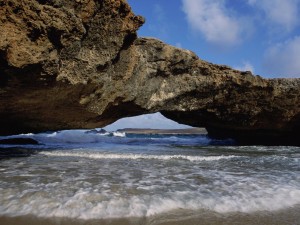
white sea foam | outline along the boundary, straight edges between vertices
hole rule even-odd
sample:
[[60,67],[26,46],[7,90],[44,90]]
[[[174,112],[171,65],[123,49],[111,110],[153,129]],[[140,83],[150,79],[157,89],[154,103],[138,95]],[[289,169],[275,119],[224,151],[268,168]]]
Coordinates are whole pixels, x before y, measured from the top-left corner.
[[[27,135],[44,143],[76,143],[72,145],[62,145],[63,151],[55,145],[55,151],[43,150],[25,159],[15,158],[1,161],[0,192],[0,215],[9,215],[13,216],[30,214],[41,217],[63,217],[87,219],[126,217],[140,217],[156,215],[179,209],[190,210],[211,210],[219,213],[238,212],[274,211],[300,205],[299,148],[289,148],[287,153],[281,151],[278,155],[275,147],[255,147],[251,146],[243,147],[209,147],[191,148],[182,146],[173,148],[169,143],[174,144],[175,138],[163,145],[146,146],[149,142],[140,142],[136,145],[125,145],[130,138],[104,137],[95,132],[88,133],[84,130],[77,130]],[[100,145],[107,140],[108,145]],[[79,143],[87,143],[84,147]],[[96,145],[89,145],[95,141]]]
[[126,137],[126,133],[124,132],[119,132],[115,131],[117,132],[113,132],[113,136],[118,137]]
[[[249,213],[259,211],[274,211],[300,205],[300,191],[299,176],[297,172],[289,171],[278,176],[272,172],[267,171],[261,172],[250,170],[249,174],[245,164],[239,171],[233,167],[229,170],[230,165],[237,160],[230,160],[235,156],[195,156],[173,155],[119,154],[77,151],[44,151],[31,158],[36,164],[26,161],[20,163],[12,164],[8,161],[4,161],[2,167],[8,165],[9,171],[2,171],[0,187],[0,215],[9,215],[14,216],[31,214],[41,217],[63,217],[87,219],[98,219],[128,217],[140,217],[156,215],[179,209],[192,210],[211,210],[219,213],[242,212]],[[62,157],[79,157],[97,159],[105,159],[100,163],[88,163],[84,160],[75,160]],[[198,163],[193,162],[185,163],[181,160],[212,161],[203,167]],[[162,160],[158,163],[154,163],[146,159]],[[220,169],[217,168],[218,162],[213,160],[221,160]],[[130,159],[126,163],[117,159]],[[242,164],[245,157],[238,158]],[[113,163],[106,159],[116,159]],[[143,159],[137,163],[136,159]]]
[[51,147],[59,145],[67,147],[71,145],[93,144],[104,143],[108,143],[117,142],[121,144],[126,144],[127,142],[134,141],[138,144],[142,143],[143,146],[149,139],[151,143],[168,143],[170,142],[182,144],[191,144],[191,140],[194,144],[207,145],[213,140],[205,136],[200,136],[195,139],[188,137],[170,136],[166,135],[154,136],[141,135],[137,137],[127,137],[126,132],[117,132],[119,131],[102,133],[96,129],[94,130],[66,130],[51,132],[34,134],[32,133],[0,137],[0,139],[7,138],[31,138],[37,141],[41,144],[44,144],[44,147],[51,146]]
[[39,153],[46,156],[63,157],[76,157],[94,159],[120,159],[135,160],[139,159],[152,160],[173,160],[175,159],[179,160],[200,161],[211,161],[222,160],[231,159],[236,157],[238,157],[233,155],[225,156],[223,155],[219,156],[200,156],[178,155],[157,155],[135,154],[114,154],[106,153],[94,152],[64,151],[44,151]]
[[32,133],[16,135],[4,137],[2,138],[18,138],[29,137],[34,139],[43,144],[75,144],[96,143],[103,142],[104,138],[107,136],[122,137],[126,137],[126,134],[121,132],[115,132],[111,133],[107,132],[103,133],[96,132],[92,132],[89,130],[61,130],[63,131],[58,131],[50,133],[44,133],[32,134]]
[[156,215],[178,209],[195,210],[205,209],[221,213],[238,212],[244,212],[249,213],[263,210],[274,211],[294,206],[300,203],[300,190],[281,187],[283,188],[262,190],[253,193],[238,191],[230,196],[220,196],[217,194],[204,195],[203,193],[191,192],[176,192],[163,194],[133,196],[129,197],[117,195],[113,196],[105,193],[98,193],[94,190],[88,189],[80,189],[71,196],[55,196],[42,190],[35,192],[31,190],[26,192],[18,193],[13,189],[5,191],[4,195],[2,190],[0,194],[2,201],[0,208],[0,215],[21,215],[32,214],[41,217],[64,217],[86,219],[113,218],[126,217],[139,217]]
[[83,130],[74,130],[72,131],[65,131],[55,132],[48,134],[41,134],[35,135],[35,139],[36,139],[42,143],[91,143],[100,142],[103,138],[103,134],[93,133],[84,133],[87,131]]

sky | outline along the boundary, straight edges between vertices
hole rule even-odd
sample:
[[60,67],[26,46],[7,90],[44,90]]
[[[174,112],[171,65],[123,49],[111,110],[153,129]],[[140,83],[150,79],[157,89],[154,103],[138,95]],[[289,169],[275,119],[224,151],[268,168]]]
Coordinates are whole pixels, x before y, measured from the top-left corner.
[[110,125],[104,128],[108,131],[115,131],[119,129],[126,128],[141,128],[162,129],[178,129],[189,128],[190,126],[183,125],[179,124],[178,123],[166,118],[162,115],[159,113],[153,113],[155,114],[150,114],[133,117],[125,118],[121,119]]
[[[201,59],[218,64],[224,64],[243,71],[250,71],[254,74],[267,78],[300,78],[300,0],[127,0],[136,15],[141,15],[146,19],[146,23],[142,26],[138,32],[138,36],[149,37],[155,37],[171,45],[190,50],[196,53]],[[161,120],[161,115],[155,113],[153,123],[157,119],[163,128],[164,124]],[[143,116],[136,119],[142,123],[147,120],[148,116]]]

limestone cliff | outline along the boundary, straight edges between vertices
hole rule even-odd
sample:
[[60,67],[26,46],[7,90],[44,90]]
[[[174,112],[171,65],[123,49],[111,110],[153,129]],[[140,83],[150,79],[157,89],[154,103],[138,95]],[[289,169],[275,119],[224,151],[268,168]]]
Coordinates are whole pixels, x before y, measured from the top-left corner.
[[167,45],[157,39],[137,38],[136,31],[144,22],[144,18],[134,15],[125,0],[55,0],[51,1],[39,0],[0,0],[0,135],[61,129],[102,127],[122,117],[161,111],[166,117],[185,124],[206,127],[211,136],[236,139],[242,143],[269,144],[299,144],[300,118],[300,79],[281,79],[267,80],[247,72],[236,71],[226,66],[211,64],[200,59],[192,52]]

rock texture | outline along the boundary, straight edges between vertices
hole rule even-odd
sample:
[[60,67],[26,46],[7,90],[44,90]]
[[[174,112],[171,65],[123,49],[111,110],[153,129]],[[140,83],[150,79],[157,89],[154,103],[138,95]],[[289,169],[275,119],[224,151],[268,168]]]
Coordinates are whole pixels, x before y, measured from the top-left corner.
[[211,64],[200,59],[192,52],[170,46],[156,39],[146,38],[137,38],[136,31],[145,22],[142,17],[134,15],[125,0],[55,0],[51,1],[39,0],[0,0],[0,134],[4,135],[18,133],[77,128],[91,128],[104,126],[126,116],[132,116],[159,111],[167,117],[179,122],[198,127],[206,127],[211,136],[221,138],[233,138],[241,143],[250,144],[287,144],[300,145],[299,136],[300,132],[300,79],[281,79],[267,80],[247,72],[234,70],[226,66]]

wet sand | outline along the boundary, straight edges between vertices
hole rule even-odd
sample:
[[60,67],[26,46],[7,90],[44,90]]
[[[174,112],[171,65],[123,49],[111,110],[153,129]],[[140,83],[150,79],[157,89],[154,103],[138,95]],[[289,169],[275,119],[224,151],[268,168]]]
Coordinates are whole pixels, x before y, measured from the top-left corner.
[[197,215],[193,212],[173,211],[175,212],[144,218],[132,218],[110,219],[100,220],[102,219],[95,219],[87,220],[63,218],[39,218],[32,216],[9,217],[5,216],[0,217],[0,225],[22,225],[26,224],[35,225],[70,225],[68,224],[77,225],[300,225],[300,206],[275,212],[262,212],[249,214],[243,213],[221,214],[215,213],[210,211],[202,212]]

